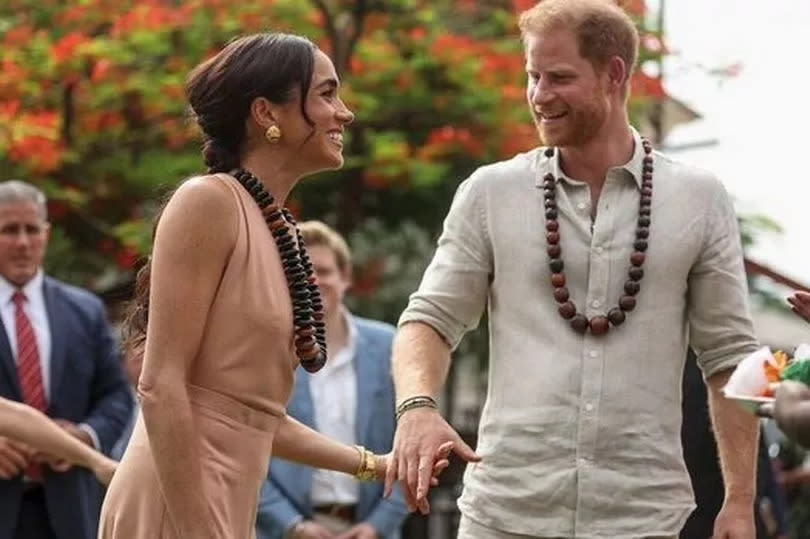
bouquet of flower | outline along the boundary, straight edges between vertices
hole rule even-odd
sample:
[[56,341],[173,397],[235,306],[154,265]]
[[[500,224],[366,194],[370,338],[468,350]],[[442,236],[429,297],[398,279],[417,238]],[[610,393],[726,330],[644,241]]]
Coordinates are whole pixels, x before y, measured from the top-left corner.
[[764,403],[772,402],[776,386],[783,380],[794,380],[810,385],[810,345],[803,344],[797,347],[792,358],[782,351],[772,352],[769,347],[764,347],[756,351],[741,361],[732,374],[723,390],[726,397],[737,400],[753,411]]

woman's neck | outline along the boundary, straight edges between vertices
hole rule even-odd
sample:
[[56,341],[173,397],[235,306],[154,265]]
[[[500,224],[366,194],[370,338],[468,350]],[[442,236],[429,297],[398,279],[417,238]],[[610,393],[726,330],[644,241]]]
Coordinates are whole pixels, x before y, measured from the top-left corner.
[[242,159],[241,166],[248,170],[261,180],[267,190],[276,200],[280,205],[284,206],[291,191],[301,176],[293,172],[285,165],[288,160],[279,155],[251,153],[247,155]]

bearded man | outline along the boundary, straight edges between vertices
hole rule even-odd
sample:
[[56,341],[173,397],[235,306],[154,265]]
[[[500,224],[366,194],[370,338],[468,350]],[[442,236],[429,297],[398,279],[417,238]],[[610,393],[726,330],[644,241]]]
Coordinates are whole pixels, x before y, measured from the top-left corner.
[[[477,170],[458,188],[432,261],[400,320],[392,358],[399,417],[393,452],[407,502],[412,509],[427,495],[432,462],[441,443],[453,439],[458,455],[470,461],[459,506],[462,513],[459,537],[473,539],[548,537],[567,538],[627,538],[676,537],[695,504],[680,445],[682,373],[688,345],[693,346],[708,387],[713,424],[725,480],[725,502],[715,522],[715,539],[754,539],[753,506],[758,421],[720,394],[733,366],[757,348],[749,313],[741,246],[732,205],[721,183],[711,174],[676,161],[654,150],[628,123],[627,103],[631,73],[637,59],[638,34],[630,18],[610,0],[544,0],[519,17],[526,58],[527,100],[545,146]],[[477,454],[464,444],[434,407],[454,349],[465,332],[475,327],[485,307],[488,311],[490,346],[489,386],[479,429]]]

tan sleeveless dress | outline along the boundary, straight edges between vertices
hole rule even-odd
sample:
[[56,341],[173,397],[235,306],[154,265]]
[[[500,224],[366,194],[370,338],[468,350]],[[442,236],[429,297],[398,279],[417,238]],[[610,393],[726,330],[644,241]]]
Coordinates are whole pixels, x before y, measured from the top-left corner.
[[[294,352],[292,305],[277,248],[257,206],[249,194],[231,176],[219,175],[215,181],[223,181],[231,190],[240,215],[236,244],[224,272],[210,311],[199,354],[192,367],[188,387],[202,467],[204,492],[215,528],[209,536],[225,539],[248,539],[254,537],[256,509],[260,488],[266,475],[274,434],[291,391],[296,363]],[[102,509],[99,538],[146,539],[177,538],[162,496],[143,418],[139,415],[130,443],[110,485]]]

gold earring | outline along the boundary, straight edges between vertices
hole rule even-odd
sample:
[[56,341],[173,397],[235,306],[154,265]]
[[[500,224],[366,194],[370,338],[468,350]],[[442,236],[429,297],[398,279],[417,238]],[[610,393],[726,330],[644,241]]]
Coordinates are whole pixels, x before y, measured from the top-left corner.
[[267,128],[265,135],[266,139],[272,144],[277,144],[281,138],[282,134],[280,129],[277,125],[272,125]]

